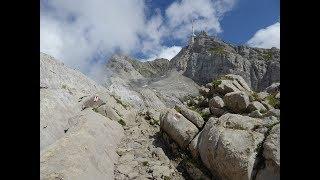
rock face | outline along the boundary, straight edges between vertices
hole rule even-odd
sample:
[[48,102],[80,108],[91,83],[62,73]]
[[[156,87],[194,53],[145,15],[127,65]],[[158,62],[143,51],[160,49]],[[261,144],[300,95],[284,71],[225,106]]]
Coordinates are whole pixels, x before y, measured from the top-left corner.
[[161,116],[160,121],[160,125],[161,129],[165,132],[183,149],[185,149],[191,141],[197,134],[199,131],[197,127],[191,122],[188,120],[182,115],[176,111],[171,109],[165,112]]
[[265,89],[266,92],[272,94],[277,94],[280,90],[280,83],[274,83],[272,84]]
[[191,122],[199,128],[202,128],[204,124],[204,121],[200,114],[196,112],[189,109],[183,105],[176,105],[175,108],[179,112]]
[[280,125],[278,124],[271,129],[269,136],[266,139],[263,145],[264,149],[263,150],[263,155],[265,159],[265,168],[259,171],[256,179],[259,180],[271,180],[280,179]]
[[257,91],[263,90],[274,82],[278,82],[280,79],[280,50],[275,48],[267,49],[244,47],[246,46],[234,46],[212,37],[202,34],[196,37],[194,43],[183,48],[170,62],[170,65],[185,73],[183,74],[199,83],[205,84],[222,75],[229,74],[234,74],[241,75],[250,86],[252,88]]
[[258,110],[260,112],[266,112],[267,110],[261,103],[257,101],[254,101],[250,103],[248,107],[248,109],[250,112],[253,111]]
[[234,112],[239,113],[245,111],[247,107],[248,107],[250,102],[249,101],[249,97],[243,92],[233,92],[226,94],[224,97],[224,101],[227,107],[231,109]]
[[[114,55],[108,60],[105,71],[111,71],[112,75],[106,78],[105,87],[111,92],[119,96],[136,108],[143,109],[153,106],[157,109],[162,109],[166,106],[172,107],[176,104],[182,104],[181,99],[189,95],[198,95],[198,85],[190,79],[182,75],[182,73],[168,67],[169,61],[164,59],[160,59],[149,62],[141,62],[139,61],[124,55]],[[155,107],[156,104],[159,107]]]
[[[104,179],[107,177],[113,178],[113,167],[118,157],[115,151],[117,146],[124,134],[122,127],[118,122],[112,120],[107,117],[93,111],[92,109],[102,105],[102,102],[106,102],[111,107],[116,110],[125,117],[126,110],[118,104],[115,99],[111,97],[106,89],[89,79],[81,73],[65,66],[50,56],[40,53],[40,152],[40,168],[41,172],[40,179]],[[97,102],[92,101],[92,97],[96,95],[101,98]],[[83,111],[82,107],[87,107]]]
[[218,96],[213,97],[211,100],[210,98],[209,104],[209,108],[223,108],[224,106],[224,102],[222,98]]
[[254,131],[254,127],[262,124],[259,120],[244,116],[233,114],[225,114],[218,119],[214,118],[210,119],[206,124],[201,134],[199,146],[199,151],[202,161],[213,174],[218,174],[223,179],[240,179],[238,180],[247,179],[245,180],[251,179],[252,174],[255,162],[255,158],[257,154],[256,149],[259,143],[263,142],[264,134]]

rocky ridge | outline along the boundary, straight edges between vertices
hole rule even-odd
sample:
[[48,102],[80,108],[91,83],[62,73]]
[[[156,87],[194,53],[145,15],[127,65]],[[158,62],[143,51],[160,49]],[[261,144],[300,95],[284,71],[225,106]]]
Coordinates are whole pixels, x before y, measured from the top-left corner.
[[171,67],[183,72],[183,75],[192,79],[196,82],[201,84],[205,84],[222,75],[233,74],[241,75],[251,88],[257,91],[261,91],[273,83],[280,81],[280,50],[276,48],[267,49],[246,47],[247,46],[235,46],[213,37],[208,36],[204,33],[201,33],[195,37],[195,42],[186,46],[170,61]]

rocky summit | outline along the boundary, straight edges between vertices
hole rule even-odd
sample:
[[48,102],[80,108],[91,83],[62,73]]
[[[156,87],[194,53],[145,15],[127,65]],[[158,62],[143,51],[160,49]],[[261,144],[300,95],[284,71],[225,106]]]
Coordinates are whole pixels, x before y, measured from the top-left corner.
[[187,45],[171,60],[164,59],[142,62],[128,56],[116,54],[109,58],[103,68],[108,76],[98,78],[103,80],[98,83],[78,71],[74,70],[47,54],[40,53],[40,159],[41,179],[116,179],[120,180],[131,179],[205,179],[240,180],[259,180],[280,179],[280,50],[275,48],[265,49],[232,45],[202,32],[195,37],[194,42]]

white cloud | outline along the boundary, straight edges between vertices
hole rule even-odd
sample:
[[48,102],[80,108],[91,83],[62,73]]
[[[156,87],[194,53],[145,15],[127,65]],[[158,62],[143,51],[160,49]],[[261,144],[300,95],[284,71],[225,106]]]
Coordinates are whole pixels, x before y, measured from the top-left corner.
[[275,47],[280,48],[280,23],[278,22],[274,24],[263,29],[258,30],[254,35],[247,43],[248,45],[252,47],[269,48]]
[[196,31],[205,30],[211,33],[218,33],[222,32],[221,26],[219,21],[221,20],[223,14],[228,11],[232,9],[236,2],[236,0],[192,0],[184,0],[180,1],[177,1],[173,3],[168,7],[166,11],[166,15],[168,19],[169,28],[173,29],[173,35],[177,38],[184,39],[189,35],[192,28],[191,23],[191,19],[195,20],[194,27]]
[[51,55],[61,60],[67,65],[80,70],[87,74],[92,74],[93,70],[96,70],[96,66],[103,64],[109,56],[118,51],[129,55],[139,52],[148,57],[147,59],[158,58],[164,58],[171,59],[182,48],[177,46],[170,47],[164,46],[164,39],[181,39],[186,41],[191,29],[190,17],[197,19],[195,25],[196,30],[206,30],[213,33],[221,32],[220,21],[222,15],[233,7],[236,0],[185,0],[173,2],[165,11],[165,16],[161,16],[159,8],[152,17],[146,17],[146,9],[145,0],[77,0],[76,2],[72,0],[55,0],[53,1],[41,0],[40,37],[40,51]]
[[177,46],[174,46],[170,47],[162,47],[162,48],[158,53],[157,51],[156,55],[152,56],[150,58],[143,60],[146,61],[151,61],[155,59],[164,58],[170,60],[179,53],[182,48],[183,47]]
[[46,8],[41,8],[40,31],[40,50],[44,52],[59,58],[71,67],[77,68],[85,72],[89,71],[92,59],[98,52],[102,52],[106,54],[113,53],[117,48],[125,53],[129,53],[133,51],[138,47],[139,41],[138,34],[142,32],[145,23],[144,10],[144,4],[143,0],[110,0],[106,1],[100,0],[79,0],[75,2],[71,0],[56,0],[47,2],[50,9]]

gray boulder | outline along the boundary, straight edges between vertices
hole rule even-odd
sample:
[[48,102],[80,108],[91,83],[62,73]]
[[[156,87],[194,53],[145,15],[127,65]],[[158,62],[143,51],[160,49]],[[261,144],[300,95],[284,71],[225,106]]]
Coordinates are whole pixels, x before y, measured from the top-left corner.
[[227,112],[223,109],[211,107],[210,109],[211,113],[212,114],[216,117],[220,117],[222,115],[226,113]]
[[199,94],[200,94],[206,97],[209,95],[210,89],[202,86],[202,87],[199,88]]
[[255,127],[262,126],[262,122],[258,119],[248,117],[235,114],[231,114],[227,113],[219,118],[210,118],[201,133],[199,145],[199,153],[202,161],[207,168],[214,174],[218,175],[221,179],[240,180],[248,180],[252,178],[257,152],[256,150],[259,144],[263,141],[264,137],[262,133],[255,131]]
[[183,115],[172,109],[163,112],[160,116],[160,128],[166,133],[183,149],[185,149],[191,141],[197,134],[199,131],[197,127],[191,122],[184,117]]
[[223,95],[228,94],[226,93],[241,91],[234,85],[232,80],[219,80],[222,82],[217,86],[215,87],[215,91]]
[[250,113],[251,112],[257,110],[260,112],[266,112],[267,110],[261,103],[257,101],[254,101],[250,103],[247,109]]
[[257,118],[262,118],[263,116],[263,115],[259,110],[256,110],[252,111],[249,115],[250,117]]
[[265,116],[274,116],[278,118],[280,117],[280,110],[278,109],[273,109],[269,110],[268,112],[266,112]]
[[260,170],[259,171],[257,175],[257,180],[275,180],[280,179],[280,124],[276,124],[271,130],[269,135],[266,139],[263,145],[264,149],[263,150],[263,155],[265,159],[265,168]]
[[249,98],[247,94],[243,92],[233,92],[229,93],[224,96],[224,100],[226,107],[227,107],[232,110],[232,111],[236,113],[240,113],[246,110],[246,109],[249,105],[250,101],[249,102]]
[[271,94],[278,94],[276,93],[280,92],[280,83],[274,83],[272,84],[265,89],[265,91]]
[[218,108],[223,108],[225,104],[224,103],[223,99],[222,98],[218,96],[214,96],[213,98],[209,100],[209,108],[213,108],[211,107]]
[[258,94],[257,92],[257,97],[261,100],[265,100],[270,94],[266,92],[259,92]]
[[175,109],[179,112],[190,121],[199,128],[202,128],[204,124],[204,120],[199,113],[198,113],[187,108],[186,106],[182,105],[177,105],[176,104]]
[[193,158],[196,159],[199,157],[199,146],[198,146],[200,139],[199,140],[201,132],[200,133],[199,132],[191,142],[189,145],[189,149]]

